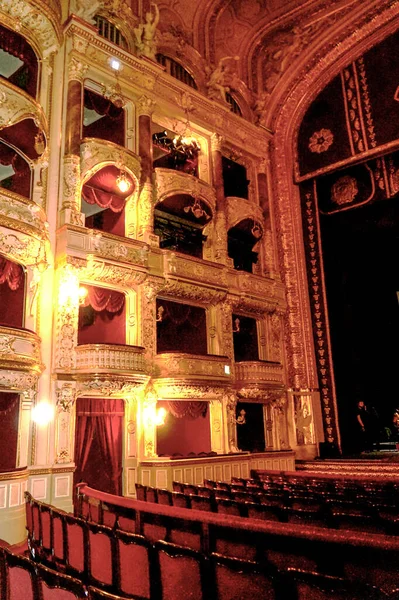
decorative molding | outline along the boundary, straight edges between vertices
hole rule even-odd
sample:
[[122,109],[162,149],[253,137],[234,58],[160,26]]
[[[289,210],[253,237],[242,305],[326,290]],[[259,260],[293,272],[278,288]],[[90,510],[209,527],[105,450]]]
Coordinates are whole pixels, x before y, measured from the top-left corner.
[[1,5],[1,11],[11,19],[16,30],[23,28],[27,30],[34,38],[41,51],[42,56],[58,48],[62,38],[61,22],[61,9],[58,0],[34,0],[29,2],[24,0],[2,0]]
[[32,119],[39,130],[44,134],[47,139],[48,135],[48,126],[46,117],[42,108],[29,94],[14,85],[7,80],[2,78],[0,82],[0,130],[7,127],[14,125],[26,119]]
[[80,172],[82,181],[87,181],[92,175],[106,164],[121,164],[126,171],[135,178],[135,184],[137,188],[141,170],[140,158],[130,150],[112,142],[95,138],[85,138],[82,143],[80,148],[81,152],[81,159]]
[[76,56],[71,56],[69,60],[68,67],[68,82],[76,80],[83,84],[85,78],[89,67],[87,63],[83,62]]
[[216,196],[214,188],[210,185],[200,180],[196,177],[190,174],[164,168],[155,168],[156,202],[160,203],[170,196],[180,194],[191,195],[194,199],[198,199],[204,202],[208,207],[213,215],[216,209]]

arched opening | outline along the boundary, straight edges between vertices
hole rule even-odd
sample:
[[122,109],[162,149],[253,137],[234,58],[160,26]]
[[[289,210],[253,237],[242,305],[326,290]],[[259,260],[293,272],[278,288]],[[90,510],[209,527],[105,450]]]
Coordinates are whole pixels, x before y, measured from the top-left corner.
[[126,199],[134,192],[134,182],[130,175],[125,171],[113,165],[109,165],[99,170],[86,181],[82,187],[82,202],[81,209],[85,216],[85,226],[91,229],[95,229],[116,235],[125,236],[125,209]]
[[0,437],[0,472],[8,472],[16,469],[17,463],[18,434],[20,402],[20,395],[17,393],[0,391],[0,416],[2,428],[2,433]]
[[[396,54],[399,33],[395,32],[342,70],[324,89],[310,105],[301,123],[298,139],[298,175],[303,180],[300,185],[306,256],[315,345],[326,353],[326,340],[331,340],[332,361],[343,449],[347,454],[355,451],[357,400],[363,400],[372,413],[375,407],[380,419],[373,425],[375,432],[374,441],[389,445],[389,434],[392,430],[392,417],[397,404],[396,372],[399,356],[397,340],[399,332],[398,289],[399,223],[397,174],[399,166],[397,129],[392,115],[398,110],[395,79],[392,74],[398,72],[399,64]],[[317,356],[318,373],[321,390],[327,381],[326,361]],[[324,275],[326,305],[320,295]],[[325,326],[328,308],[329,332]],[[363,81],[358,89],[355,81]],[[370,151],[378,157],[370,159]],[[365,126],[358,126],[364,117]]]
[[23,328],[24,324],[25,290],[25,274],[23,268],[18,264],[0,255],[0,326],[15,328]]
[[158,401],[157,408],[164,408],[166,412],[165,423],[157,428],[157,454],[161,456],[170,456],[175,458],[192,456],[205,455],[211,451],[211,443],[209,409],[208,402],[201,401],[179,400],[174,401]]
[[177,79],[183,83],[194,89],[198,89],[194,79],[192,75],[181,64],[175,60],[165,55],[158,53],[156,57],[157,62],[165,68],[166,73]]
[[229,229],[228,234],[228,256],[233,259],[234,265],[234,269],[246,271],[252,273],[253,271],[253,265],[257,263],[258,254],[252,250],[255,245],[259,240],[262,234],[260,227],[255,223],[253,219],[246,219]]
[[154,215],[154,233],[159,236],[160,247],[200,258],[203,256],[203,245],[206,240],[203,230],[205,226],[211,219],[212,215],[210,209],[203,201],[188,194],[175,194],[170,196],[155,206]]
[[74,484],[84,481],[90,486],[101,491],[118,495],[122,495],[123,438],[124,404],[123,399],[99,398],[78,398],[76,404],[75,455],[76,469],[74,473]]
[[125,111],[123,107],[113,103],[112,101],[93,91],[85,88],[84,93],[84,105],[82,135],[83,138],[96,138],[112,142],[121,146],[125,146],[125,124],[126,120]]
[[167,168],[183,172],[198,177],[198,158],[200,150],[200,146],[197,140],[193,136],[187,123],[185,131],[180,134],[177,134],[167,129],[162,129],[158,126],[154,125],[153,140],[153,164],[154,168]]
[[224,156],[222,158],[222,163],[224,187],[224,193],[225,197],[236,197],[248,199],[248,191],[249,181],[247,178],[247,172],[246,167],[231,159]]
[[207,341],[206,312],[204,308],[184,304],[158,298],[156,302],[157,318],[157,353],[170,352],[179,352],[202,355],[207,355]]
[[258,361],[259,357],[257,327],[256,319],[240,315],[233,314],[232,317],[234,352],[234,359],[236,362],[247,361]]
[[27,93],[36,99],[38,72],[38,63],[37,58],[33,50],[27,41],[19,34],[0,25],[0,76],[6,79]]
[[126,344],[126,318],[125,295],[120,292],[95,286],[86,285],[87,294],[79,309],[78,336],[78,344]]

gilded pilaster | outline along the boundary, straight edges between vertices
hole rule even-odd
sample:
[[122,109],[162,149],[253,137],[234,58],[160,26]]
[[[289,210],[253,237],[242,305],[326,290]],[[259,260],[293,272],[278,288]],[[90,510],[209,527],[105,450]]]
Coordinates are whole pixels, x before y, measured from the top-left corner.
[[227,243],[227,226],[226,203],[224,193],[223,173],[222,164],[222,147],[223,139],[220,135],[215,133],[211,137],[212,170],[213,172],[213,183],[216,194],[216,211],[214,221],[214,260],[223,264],[228,264]]

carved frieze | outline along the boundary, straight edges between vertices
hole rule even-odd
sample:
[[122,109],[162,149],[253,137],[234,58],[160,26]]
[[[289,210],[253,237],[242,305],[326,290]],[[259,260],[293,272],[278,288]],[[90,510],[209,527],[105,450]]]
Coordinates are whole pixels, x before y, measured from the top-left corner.
[[87,72],[89,68],[88,64],[84,62],[76,56],[71,56],[69,61],[68,68],[68,81],[76,80],[83,83]]
[[284,406],[285,402],[285,396],[284,398],[285,391],[283,387],[271,388],[264,388],[258,385],[248,385],[237,389],[237,395],[239,399],[256,400],[263,403],[269,403],[273,405],[273,407],[278,408]]
[[124,240],[113,238],[109,235],[98,232],[94,233],[91,229],[89,235],[89,245],[93,255],[100,258],[114,260],[142,267],[147,267],[148,259],[148,247],[142,245],[136,246],[129,240]]
[[41,252],[41,243],[37,240],[21,233],[11,233],[2,227],[0,227],[0,254],[4,255],[13,260],[25,266],[36,264]]
[[195,259],[195,258],[174,253],[169,252],[164,254],[165,264],[165,272],[169,273],[178,278],[201,282],[205,282],[210,285],[227,288],[227,271],[222,266],[215,263],[208,263],[202,260]]
[[226,388],[222,386],[209,385],[204,382],[191,382],[188,384],[181,382],[176,382],[173,380],[162,379],[158,380],[154,380],[154,387],[159,397],[166,399],[209,399],[219,398],[221,399],[226,392]]
[[57,0],[37,0],[36,4],[41,8],[24,0],[2,0],[0,7],[1,11],[14,21],[17,30],[23,27],[36,39],[41,48],[42,54],[47,53],[58,46],[61,39],[61,27],[60,23],[61,13],[60,6]]
[[237,385],[241,386],[245,386],[249,384],[255,384],[261,387],[263,386],[267,387],[271,385],[282,384],[284,383],[284,373],[282,365],[263,361],[248,361],[235,364],[235,373]]
[[[164,354],[157,354],[154,358],[154,377],[168,378],[201,379],[228,383],[231,378],[230,371],[230,361],[227,357],[203,356],[169,352]],[[226,374],[226,364],[229,368]]]
[[32,390],[36,389],[38,380],[38,375],[32,373],[20,371],[6,370],[0,369],[0,389],[13,390],[23,393],[32,391]]
[[223,290],[219,289],[202,286],[198,284],[187,283],[183,282],[178,279],[166,277],[164,286],[161,294],[176,298],[180,298],[185,300],[203,304],[207,306],[211,304],[216,304],[224,300],[227,295],[227,290]]
[[9,228],[14,229],[26,234],[40,239],[47,235],[47,231],[48,225],[45,219],[45,215],[42,209],[35,203],[6,189],[0,189],[0,225]]
[[80,396],[114,397],[123,398],[127,396],[134,395],[143,388],[143,382],[126,381],[125,377],[118,378],[117,376],[113,375],[109,379],[105,377],[101,378],[96,378],[96,377],[81,379],[77,377],[77,395]]

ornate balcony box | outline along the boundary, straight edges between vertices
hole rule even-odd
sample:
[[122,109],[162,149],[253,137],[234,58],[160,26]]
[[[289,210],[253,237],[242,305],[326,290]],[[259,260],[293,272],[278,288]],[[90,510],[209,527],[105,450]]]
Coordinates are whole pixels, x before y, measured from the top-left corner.
[[156,201],[161,202],[171,195],[176,195],[181,194],[190,195],[201,200],[207,204],[212,214],[214,214],[216,207],[216,197],[214,188],[208,184],[192,175],[171,169],[163,168],[155,168],[155,177],[157,194]]
[[230,359],[224,356],[210,355],[200,355],[172,352],[167,352],[156,355],[154,359],[155,373],[156,378],[192,381],[205,381],[215,384],[230,384],[232,376]]
[[284,372],[282,364],[274,362],[264,361],[247,361],[235,363],[235,377],[236,383],[239,387],[243,387],[254,384],[258,386],[263,386],[267,387],[279,385],[279,386],[284,384]]
[[252,201],[238,197],[226,197],[227,213],[227,225],[228,229],[232,228],[242,221],[248,219],[252,220],[258,224],[262,224],[264,220],[263,212],[260,206],[256,203]]
[[227,272],[225,266],[216,263],[177,253],[163,250],[164,260],[164,273],[171,277],[175,277],[180,280],[184,280],[212,287],[227,289]]
[[230,269],[228,273],[228,285],[230,293],[235,294],[247,298],[250,304],[250,299],[253,299],[255,303],[264,303],[265,311],[275,310],[278,306],[280,310],[285,310],[286,306],[285,291],[283,284],[279,281],[266,277],[255,275],[247,272]]
[[11,83],[7,79],[1,78],[0,83],[1,113],[0,120],[0,128],[11,126],[25,119],[32,119],[40,130],[47,135],[48,128],[46,117],[42,108],[30,95],[18,87]]
[[96,231],[82,227],[70,225],[66,225],[58,231],[57,247],[59,253],[71,255],[81,258],[98,258],[121,263],[126,263],[131,266],[141,269],[147,269],[148,261],[148,246],[143,242],[107,233],[100,231]]
[[85,344],[76,346],[76,366],[75,373],[78,375],[88,374],[92,376],[98,374],[112,375],[123,374],[132,377],[145,377],[147,372],[144,356],[144,347],[136,346],[109,344]]
[[0,326],[0,369],[19,371],[23,371],[27,373],[38,374],[42,372],[44,367],[41,361],[40,348],[41,340],[37,334],[29,330]]
[[96,166],[100,164],[116,164],[119,160],[136,178],[138,182],[140,178],[141,166],[141,159],[136,154],[124,147],[109,141],[96,138],[84,138],[81,143],[80,149],[81,153],[81,176],[85,178],[89,177]]
[[40,240],[47,235],[46,226],[46,218],[43,210],[33,201],[18,194],[2,188],[0,188],[0,225],[7,228],[26,234]]

